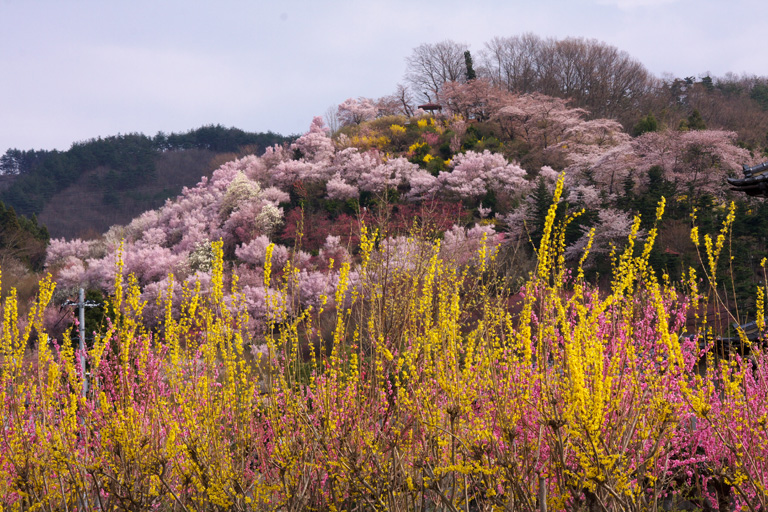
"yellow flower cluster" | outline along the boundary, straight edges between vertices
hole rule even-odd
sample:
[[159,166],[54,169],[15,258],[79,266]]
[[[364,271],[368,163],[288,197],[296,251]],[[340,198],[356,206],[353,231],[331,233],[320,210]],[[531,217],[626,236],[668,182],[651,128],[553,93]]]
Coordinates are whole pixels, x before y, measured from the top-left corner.
[[355,135],[350,138],[349,146],[358,148],[361,150],[365,150],[374,148],[382,150],[389,146],[391,143],[391,139],[384,135]]
[[398,136],[403,135],[406,133],[406,128],[403,126],[395,124],[394,124],[390,126],[390,130],[394,136]]
[[[544,226],[537,270],[526,283],[518,315],[508,305],[512,294],[493,247],[484,235],[474,260],[462,267],[451,264],[440,241],[410,236],[397,254],[362,224],[358,264],[330,265],[337,282],[316,310],[288,302],[300,287],[299,271],[289,260],[281,270],[272,266],[273,245],[268,246],[263,278],[267,325],[254,333],[236,275],[227,276],[221,241],[212,244],[214,258],[209,292],[202,292],[200,282],[177,285],[170,275],[161,327],[151,335],[142,320],[144,306],[136,279],[123,277],[122,259],[118,257],[110,326],[89,351],[91,390],[82,397],[82,379],[69,338],[64,337],[60,355],[50,350],[43,319],[55,286],[48,276],[41,281],[39,296],[25,321],[20,323],[16,293],[11,290],[3,304],[3,327],[0,339],[0,399],[4,405],[0,505],[20,510],[54,510],[91,508],[116,509],[129,501],[134,509],[224,510],[344,510],[358,505],[375,510],[410,509],[429,498],[454,511],[481,501],[498,510],[566,509],[584,489],[601,499],[606,510],[659,508],[663,497],[649,505],[651,491],[672,488],[674,475],[666,456],[690,411],[716,431],[724,418],[740,428],[738,412],[751,404],[744,388],[748,373],[731,359],[717,366],[709,355],[703,374],[688,376],[692,366],[670,312],[681,304],[677,291],[650,269],[649,260],[657,229],[651,229],[640,248],[638,218],[634,223],[625,250],[615,256],[610,290],[590,289],[579,265],[570,277],[563,258],[565,227],[576,215],[555,222],[565,180],[561,175]],[[738,462],[722,474],[733,487],[750,484],[758,474],[743,442],[728,444]],[[730,212],[715,242],[705,235],[709,271],[713,273],[734,215]],[[735,405],[713,412],[712,398],[722,395]],[[692,298],[700,296],[695,271],[688,272]],[[37,336],[36,358],[31,362],[28,348],[34,332]],[[763,315],[764,291],[758,288],[758,312]],[[657,208],[657,222],[666,207],[663,200]],[[715,390],[712,376],[716,374],[723,388]],[[256,356],[247,347],[260,347]]]
[[408,149],[409,154],[410,153],[414,153],[420,149],[426,147],[428,147],[427,146],[426,142],[415,142],[415,143],[411,145]]

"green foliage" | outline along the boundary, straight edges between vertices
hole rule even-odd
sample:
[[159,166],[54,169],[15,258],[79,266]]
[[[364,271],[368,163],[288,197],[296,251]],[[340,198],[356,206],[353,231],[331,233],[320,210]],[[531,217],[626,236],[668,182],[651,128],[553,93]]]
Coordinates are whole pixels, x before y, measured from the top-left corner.
[[474,149],[477,152],[481,152],[487,150],[493,153],[500,152],[503,148],[503,144],[497,137],[493,136],[483,137],[475,144]]
[[[629,206],[629,211],[633,211],[642,217],[641,229],[650,229],[653,225],[655,217],[655,212],[659,202],[663,198],[669,198],[669,200],[677,196],[677,191],[674,184],[664,178],[664,170],[659,166],[653,166],[647,170],[648,187],[644,193],[631,196],[633,201],[625,203]],[[672,206],[666,210],[665,218],[673,218]]]
[[465,64],[466,68],[466,72],[465,76],[467,81],[476,79],[476,73],[473,67],[473,62],[470,51],[466,50],[464,53]]
[[[533,225],[528,228],[531,233],[531,240],[534,247],[536,247],[540,244],[542,235],[543,228],[545,224],[549,208],[553,201],[553,195],[548,189],[544,179],[541,176],[537,181],[537,185],[533,192],[533,210],[532,218]],[[564,203],[559,203],[557,211],[557,218],[562,220]]]
[[481,137],[478,133],[478,131],[475,125],[471,123],[468,127],[465,133],[462,146],[462,150],[473,150]]
[[653,113],[649,113],[648,115],[640,119],[637,124],[633,127],[632,134],[634,136],[638,136],[644,133],[649,132],[654,132],[658,130],[658,122]]
[[423,166],[427,163],[424,159],[429,153],[431,148],[428,144],[424,143],[414,143],[410,148],[412,153],[410,158],[410,162]]
[[0,201],[0,258],[4,260],[9,257],[21,262],[31,270],[37,271],[42,270],[45,260],[45,253],[49,237],[47,228],[39,224],[37,218],[34,214],[29,218],[17,215],[13,207],[7,207]]
[[768,110],[768,84],[762,83],[756,83],[752,88],[749,95],[751,99],[757,102],[763,110]]
[[426,168],[431,174],[436,176],[442,171],[449,170],[443,159],[439,157],[431,157],[433,158],[428,158],[428,162],[426,162]]
[[209,125],[185,133],[167,135],[160,132],[154,138],[137,133],[92,139],[87,141],[74,143],[68,151],[23,151],[10,148],[0,160],[0,174],[18,175],[14,182],[0,194],[0,200],[13,207],[22,215],[39,214],[50,199],[56,194],[77,181],[83,173],[99,168],[105,169],[92,179],[91,186],[101,190],[105,197],[104,204],[109,204],[126,191],[156,180],[156,162],[163,152],[197,149],[203,149],[215,152],[234,152],[243,147],[251,147],[254,152],[262,151],[269,145],[285,142],[292,139],[272,133],[250,133],[234,128]]
[[212,170],[208,165],[217,154],[232,160],[239,154],[263,152],[266,147],[293,140],[273,133],[250,133],[237,129],[210,125],[184,133],[167,135],[162,132],[153,137],[137,134],[120,135],[74,143],[68,151],[24,151],[10,148],[0,159],[0,175],[8,176],[9,185],[0,193],[0,200],[20,214],[29,217],[40,213],[56,236],[81,236],[86,233],[102,232],[116,222],[126,222],[143,211],[160,206],[164,200],[180,193],[182,186],[190,186]]
[[[737,201],[735,216],[730,243],[732,259],[721,262],[720,272],[723,277],[723,282],[742,314],[747,311],[754,310],[754,291],[756,286],[760,286],[764,284],[760,261],[765,257],[768,250],[768,203],[761,201]],[[725,216],[725,205],[710,204],[710,209],[707,215],[709,223],[714,224]]]
[[692,130],[706,130],[706,124],[702,117],[700,112],[698,109],[694,109],[688,117],[688,118],[680,121],[679,130],[683,131]]
[[285,137],[270,131],[257,133],[247,132],[237,128],[226,128],[220,125],[207,125],[200,128],[179,134],[173,133],[169,135],[159,132],[152,140],[156,148],[163,151],[173,150],[204,149],[219,153],[226,152],[235,152],[246,146],[254,146],[260,152],[272,145],[291,141],[294,137]]

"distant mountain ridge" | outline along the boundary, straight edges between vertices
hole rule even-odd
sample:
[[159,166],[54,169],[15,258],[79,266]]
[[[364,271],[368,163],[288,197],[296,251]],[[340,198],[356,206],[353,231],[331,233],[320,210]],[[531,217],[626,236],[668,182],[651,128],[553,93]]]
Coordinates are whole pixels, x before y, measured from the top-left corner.
[[215,125],[209,125],[183,133],[159,133],[153,137],[136,133],[98,138],[76,143],[67,151],[45,151],[10,149],[0,158],[0,201],[13,208],[17,214],[29,217],[35,214],[48,229],[52,237],[92,237],[100,234],[116,223],[125,223],[142,212],[159,206],[168,198],[177,196],[184,186],[192,186],[226,160],[249,154],[262,154],[267,147],[296,139],[269,132],[256,133]]

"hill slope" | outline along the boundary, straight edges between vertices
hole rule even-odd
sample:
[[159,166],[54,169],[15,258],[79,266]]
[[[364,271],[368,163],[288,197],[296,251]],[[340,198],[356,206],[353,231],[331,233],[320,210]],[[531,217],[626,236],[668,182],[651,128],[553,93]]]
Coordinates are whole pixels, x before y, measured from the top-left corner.
[[217,166],[216,157],[225,154],[224,161],[246,153],[262,153],[267,146],[284,142],[291,139],[272,133],[248,133],[237,129],[218,126],[207,126],[182,134],[159,134],[153,137],[137,134],[120,135],[76,143],[66,152],[9,149],[0,160],[0,173],[5,177],[0,199],[24,216],[38,215],[54,237],[91,236],[102,233],[114,223],[125,223],[142,212],[160,206],[165,199],[177,196],[184,186],[192,186]]

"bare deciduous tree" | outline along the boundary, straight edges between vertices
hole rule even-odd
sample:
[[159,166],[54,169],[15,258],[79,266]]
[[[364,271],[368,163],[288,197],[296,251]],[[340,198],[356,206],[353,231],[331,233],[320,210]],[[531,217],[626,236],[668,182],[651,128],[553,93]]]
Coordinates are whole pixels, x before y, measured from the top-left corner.
[[339,130],[340,126],[340,122],[338,114],[338,106],[333,105],[328,107],[323,117],[325,122],[328,127],[331,134],[335,134]]
[[417,93],[424,96],[427,101],[436,101],[445,82],[465,81],[466,67],[464,53],[469,47],[465,44],[446,40],[441,42],[432,44],[423,44],[414,49],[412,53],[407,59],[407,68],[405,78]]
[[644,66],[624,52],[614,47],[593,39],[569,38],[562,40],[544,39],[532,34],[504,38],[495,38],[486,44],[482,56],[481,73],[496,85],[518,93],[536,92],[556,97],[572,99],[573,106],[588,109],[592,116],[615,118],[627,124],[635,119],[653,84],[653,79]]
[[541,38],[531,33],[527,33],[520,36],[504,37],[496,37],[486,44],[485,50],[481,55],[481,73],[488,77],[497,86],[506,88],[512,91],[524,94],[527,93],[538,92],[540,52],[545,42]]

